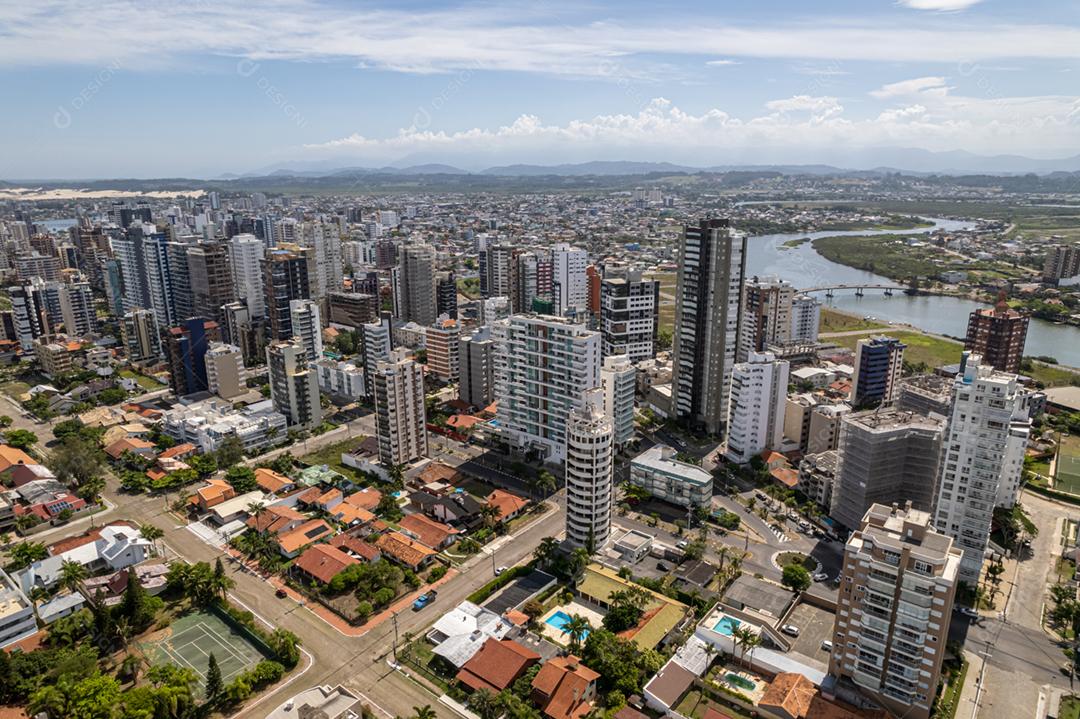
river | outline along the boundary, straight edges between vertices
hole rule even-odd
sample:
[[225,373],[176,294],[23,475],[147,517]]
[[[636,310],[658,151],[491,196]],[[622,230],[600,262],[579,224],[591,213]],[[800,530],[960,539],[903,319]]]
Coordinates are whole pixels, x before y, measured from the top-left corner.
[[[813,239],[830,236],[861,236],[883,234],[924,234],[936,229],[957,230],[972,227],[970,222],[944,219],[926,218],[934,223],[934,227],[883,231],[867,230],[839,231],[753,236],[748,239],[747,275],[777,275],[798,287],[807,287],[862,283],[867,284],[894,283],[890,279],[870,272],[835,263],[819,255],[809,242],[793,247],[785,247],[783,243],[804,238]],[[854,291],[837,291],[831,299],[820,298],[831,307],[864,316],[873,316],[881,320],[909,324],[928,332],[960,338],[964,338],[969,314],[976,309],[987,306],[970,300],[953,297],[928,295],[910,296],[899,292],[888,298],[879,290],[867,290],[863,297],[856,297]],[[1080,367],[1080,328],[1031,319],[1026,342],[1025,355],[1053,357],[1066,366]]]

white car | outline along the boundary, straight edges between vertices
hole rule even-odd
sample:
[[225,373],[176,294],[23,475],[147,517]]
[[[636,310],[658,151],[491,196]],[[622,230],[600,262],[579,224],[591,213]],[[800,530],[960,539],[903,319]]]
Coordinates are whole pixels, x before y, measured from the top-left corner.
[[979,613],[975,610],[969,607],[961,606],[958,610],[961,614],[965,616],[970,618],[977,619],[980,617]]
[[833,642],[829,640],[823,640],[820,646],[822,650],[826,651],[831,653],[833,646]]
[[494,575],[498,576],[505,572],[508,568],[506,566],[502,566],[498,568],[497,568]]
[[811,575],[814,582],[822,582],[827,581],[829,577],[827,573],[823,572],[817,572]]
[[790,636],[794,637],[798,637],[800,633],[800,629],[796,626],[791,624],[786,624],[780,627],[780,631]]

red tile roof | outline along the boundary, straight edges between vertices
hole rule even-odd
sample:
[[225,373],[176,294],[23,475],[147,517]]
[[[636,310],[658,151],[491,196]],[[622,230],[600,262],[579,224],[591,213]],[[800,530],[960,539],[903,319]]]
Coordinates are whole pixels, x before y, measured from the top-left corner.
[[375,545],[385,554],[412,568],[417,567],[436,552],[417,541],[397,531],[380,535]]
[[372,511],[377,507],[383,495],[377,490],[369,488],[365,488],[347,496],[344,501],[351,505]]
[[324,544],[316,544],[303,552],[293,565],[322,583],[327,584],[338,574],[348,566],[360,563],[359,560],[343,552],[339,548]]
[[375,561],[380,557],[381,553],[379,549],[374,545],[351,535],[341,534],[336,536],[330,541],[330,545],[354,555],[369,562]]
[[278,542],[283,552],[291,554],[306,546],[327,538],[333,535],[334,531],[326,522],[320,519],[316,519],[307,522],[279,536]]
[[294,485],[294,481],[287,477],[278,473],[271,469],[267,468],[257,468],[255,471],[255,478],[258,486],[265,492],[275,493],[289,486]]
[[524,509],[528,504],[528,500],[519,496],[501,489],[495,489],[486,499],[486,503],[497,508],[499,512],[498,518],[500,521],[512,516]]
[[432,549],[440,549],[447,540],[459,531],[447,525],[429,518],[422,514],[417,513],[404,516],[398,523],[401,528],[416,536],[421,543]]
[[591,698],[595,689],[594,685],[600,675],[582,664],[580,659],[572,654],[565,657],[555,657],[544,664],[532,682],[536,703],[542,707],[543,714],[553,719],[577,719],[591,711]]
[[181,459],[195,453],[198,449],[194,444],[188,443],[183,443],[165,450],[157,457],[160,459],[176,458]]
[[777,674],[764,693],[758,703],[759,707],[775,707],[782,710],[790,717],[804,717],[808,716],[810,705],[817,692],[816,686],[802,674],[786,672]]
[[461,669],[455,678],[474,690],[489,690],[496,693],[508,687],[530,666],[540,660],[539,655],[514,641],[488,638],[480,649]]

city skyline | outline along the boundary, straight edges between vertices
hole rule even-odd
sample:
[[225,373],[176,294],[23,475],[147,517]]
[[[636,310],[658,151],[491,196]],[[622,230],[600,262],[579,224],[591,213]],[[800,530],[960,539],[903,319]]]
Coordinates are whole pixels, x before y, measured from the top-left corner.
[[[905,149],[1058,159],[1080,154],[1080,94],[1067,88],[1080,66],[1080,11],[1046,2],[1015,6],[996,0],[906,0],[869,4],[833,0],[808,11],[781,1],[717,10],[699,2],[661,9],[643,3],[574,5],[563,3],[499,6],[419,3],[355,6],[330,2],[274,2],[254,12],[240,3],[109,3],[92,7],[65,1],[0,9],[0,25],[5,32],[0,83],[21,109],[0,119],[3,144],[0,178],[211,177],[305,167],[371,167],[447,163],[472,172],[493,165],[611,160],[666,161],[695,165],[824,163],[857,169],[891,164]],[[945,155],[935,169],[964,169],[964,156]],[[1078,160],[1059,169],[1080,170]]]

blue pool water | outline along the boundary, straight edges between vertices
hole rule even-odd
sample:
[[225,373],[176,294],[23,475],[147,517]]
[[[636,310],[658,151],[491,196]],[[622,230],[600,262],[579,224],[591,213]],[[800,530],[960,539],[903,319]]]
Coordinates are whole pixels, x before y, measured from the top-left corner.
[[720,634],[726,636],[732,636],[735,629],[739,628],[740,620],[728,616],[724,616],[714,625],[713,629]]
[[[546,619],[545,623],[554,627],[564,633],[566,632],[565,627],[572,617],[560,610],[556,612]],[[581,638],[583,642],[588,636],[589,632],[587,630]]]

